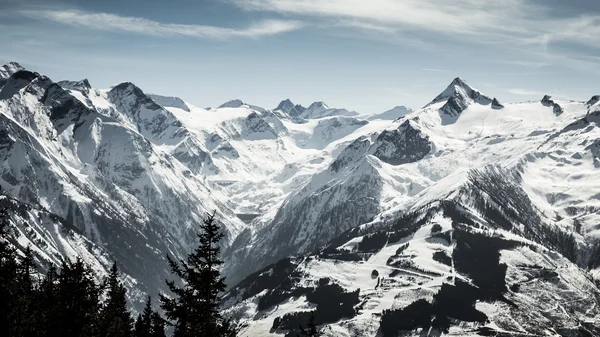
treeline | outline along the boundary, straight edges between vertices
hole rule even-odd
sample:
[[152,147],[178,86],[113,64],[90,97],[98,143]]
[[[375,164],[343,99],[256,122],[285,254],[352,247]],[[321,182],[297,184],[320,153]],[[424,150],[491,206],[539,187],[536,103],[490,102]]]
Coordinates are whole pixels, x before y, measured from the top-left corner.
[[160,296],[160,306],[165,314],[165,318],[152,308],[152,302],[149,296],[144,311],[134,319],[127,307],[126,289],[120,280],[116,262],[112,267],[107,277],[100,281],[94,271],[79,257],[74,261],[64,260],[58,269],[51,265],[45,275],[37,274],[32,252],[29,247],[22,256],[8,243],[6,231],[8,219],[6,210],[0,210],[0,328],[4,337],[54,336],[71,337],[164,337],[166,325],[171,326],[174,337],[210,336],[219,337],[235,337],[238,329],[228,320],[223,318],[219,310],[220,297],[226,287],[224,280],[220,275],[220,250],[217,244],[223,236],[213,214],[208,216],[200,226],[197,249],[186,259],[177,261],[167,256],[172,272],[179,279],[166,281],[171,294]]

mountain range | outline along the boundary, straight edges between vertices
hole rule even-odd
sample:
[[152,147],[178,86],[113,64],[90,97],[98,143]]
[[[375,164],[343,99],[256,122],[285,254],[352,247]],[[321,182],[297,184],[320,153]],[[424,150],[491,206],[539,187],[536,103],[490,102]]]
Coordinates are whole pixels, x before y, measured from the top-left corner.
[[402,331],[423,336],[455,335],[536,336],[594,336],[600,334],[600,95],[583,102],[558,100],[546,95],[535,102],[503,103],[456,78],[433,100],[417,111],[400,106],[378,114],[364,114],[315,102],[306,107],[286,99],[271,110],[234,99],[216,108],[201,109],[179,98],[147,93],[129,81],[106,89],[96,89],[86,80],[57,82],[12,62],[0,68],[0,184],[3,192],[0,203],[9,209],[12,241],[17,248],[31,247],[42,270],[66,257],[82,256],[102,276],[114,260],[119,261],[133,305],[139,309],[145,295],[165,290],[164,279],[169,276],[166,254],[181,258],[193,248],[198,221],[214,210],[227,238],[221,243],[229,291],[225,296],[223,308],[243,325],[242,336],[291,335],[313,310],[325,336],[393,336]]

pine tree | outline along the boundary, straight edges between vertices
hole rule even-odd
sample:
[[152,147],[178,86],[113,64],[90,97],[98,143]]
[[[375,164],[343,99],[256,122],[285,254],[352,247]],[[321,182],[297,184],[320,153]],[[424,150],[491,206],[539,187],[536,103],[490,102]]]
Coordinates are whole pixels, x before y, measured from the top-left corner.
[[24,337],[29,336],[33,337],[38,335],[35,329],[37,316],[36,308],[37,290],[34,286],[34,282],[32,275],[35,269],[33,254],[29,246],[22,257],[20,258],[17,267],[17,274],[16,282],[13,288],[15,297],[15,301],[12,304],[12,313],[11,324],[7,330],[9,336],[17,336]]
[[152,334],[152,316],[154,313],[152,309],[151,302],[151,298],[149,295],[143,312],[143,313],[139,315],[135,323],[135,337],[150,337]]
[[309,319],[307,324],[307,328],[305,330],[301,325],[299,328],[301,333],[297,336],[316,337],[323,335],[318,331],[318,330],[316,326],[316,316],[314,311],[311,311],[309,315]]
[[56,325],[57,331],[53,331],[52,335],[66,337],[98,336],[98,313],[100,308],[99,297],[102,291],[102,286],[97,284],[95,280],[95,276],[91,269],[78,257],[75,262],[67,261],[63,261],[58,279],[57,300],[57,310]]
[[59,314],[60,310],[57,306],[58,298],[58,274],[56,269],[52,264],[41,282],[38,289],[36,303],[38,312],[36,322],[36,330],[39,337],[49,337],[56,336],[59,330],[57,323],[59,320]]
[[154,312],[152,313],[151,322],[151,337],[166,337],[165,330],[165,324],[164,319],[157,313],[159,312]]
[[174,337],[211,336],[217,337],[222,336],[234,336],[235,332],[230,323],[223,318],[218,310],[219,306],[220,294],[227,288],[223,278],[220,274],[220,266],[224,263],[220,258],[220,249],[218,245],[223,236],[213,214],[207,216],[200,227],[201,231],[198,235],[199,245],[194,252],[189,255],[187,261],[181,260],[177,262],[167,255],[172,272],[182,280],[183,285],[179,286],[172,280],[166,282],[174,297],[161,296],[161,306],[165,311],[167,319],[173,322],[174,328]]
[[14,304],[17,300],[17,282],[19,267],[17,260],[17,255],[14,248],[10,244],[7,239],[8,215],[6,209],[2,208],[0,211],[0,329],[5,329],[12,326],[15,318],[15,308]]
[[140,314],[139,313],[134,324],[134,336],[137,337],[148,337],[148,332],[145,327],[142,319],[142,315]]
[[107,298],[99,313],[99,335],[105,337],[128,337],[132,336],[132,319],[127,307],[126,294],[126,290],[118,278],[118,269],[115,261],[112,266],[107,281]]

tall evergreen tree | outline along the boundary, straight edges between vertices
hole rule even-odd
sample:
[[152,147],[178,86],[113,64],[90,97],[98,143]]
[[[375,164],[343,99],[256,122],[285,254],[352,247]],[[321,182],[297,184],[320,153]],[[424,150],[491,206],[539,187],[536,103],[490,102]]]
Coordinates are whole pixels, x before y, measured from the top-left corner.
[[150,337],[152,334],[152,317],[153,313],[151,301],[151,297],[149,295],[144,309],[143,314],[139,314],[135,323],[135,337]]
[[151,318],[151,337],[166,337],[165,330],[165,324],[164,319],[157,313],[159,312],[153,312]]
[[13,289],[15,297],[12,307],[11,323],[7,330],[9,336],[17,336],[24,337],[29,336],[33,337],[38,335],[35,329],[36,325],[35,322],[37,318],[36,305],[37,293],[32,275],[35,270],[34,259],[30,247],[27,247],[24,256],[20,257],[18,262],[16,279]]
[[52,264],[43,279],[42,279],[38,288],[36,305],[38,312],[36,322],[36,330],[39,337],[51,337],[56,335],[59,330],[57,324],[59,321],[59,314],[60,310],[57,306],[58,300],[58,274],[56,269]]
[[17,286],[17,282],[19,267],[17,260],[17,255],[15,250],[8,241],[7,229],[9,221],[7,210],[3,208],[0,211],[0,298],[0,325],[1,329],[7,329],[12,326],[15,318],[14,304],[17,300],[18,296]]
[[128,337],[132,336],[132,320],[131,315],[127,309],[126,290],[118,278],[118,269],[115,261],[110,271],[107,281],[107,297],[99,313],[98,332],[99,336],[108,337]]
[[57,310],[56,325],[57,331],[53,331],[52,335],[64,337],[71,337],[98,336],[98,313],[100,309],[99,297],[102,291],[103,286],[96,284],[94,272],[78,257],[75,262],[67,261],[63,261],[58,279],[57,300]]
[[236,335],[229,321],[223,319],[219,311],[220,294],[226,289],[226,285],[220,273],[220,266],[224,263],[220,258],[220,250],[218,243],[224,236],[215,220],[215,213],[208,215],[200,226],[201,231],[198,235],[199,244],[195,251],[188,256],[187,261],[181,260],[177,262],[167,255],[172,272],[182,280],[183,285],[179,286],[172,279],[166,282],[174,297],[161,296],[161,306],[165,311],[167,319],[173,322],[174,328],[174,337],[211,336],[217,337],[222,336],[231,336]]

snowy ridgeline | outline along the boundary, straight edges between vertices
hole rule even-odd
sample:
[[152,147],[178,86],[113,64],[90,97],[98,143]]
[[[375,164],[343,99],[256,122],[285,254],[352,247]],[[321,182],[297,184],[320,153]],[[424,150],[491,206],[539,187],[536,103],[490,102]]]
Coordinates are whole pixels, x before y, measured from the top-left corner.
[[[168,272],[165,255],[185,256],[194,244],[196,224],[209,211],[216,210],[228,236],[223,243],[227,280],[231,285],[243,282],[229,294],[228,309],[247,323],[246,336],[260,336],[270,332],[284,334],[312,308],[322,317],[331,303],[320,303],[321,297],[339,300],[340,314],[322,318],[330,336],[375,336],[379,332],[410,328],[388,324],[422,311],[440,317],[435,329],[446,326],[445,296],[467,293],[462,324],[451,317],[449,331],[458,335],[484,333],[490,329],[526,334],[564,333],[595,319],[596,290],[590,279],[600,265],[598,238],[600,175],[600,101],[594,97],[587,102],[561,101],[546,97],[536,102],[507,104],[485,95],[458,78],[424,108],[414,111],[401,106],[382,113],[366,115],[316,102],[307,107],[285,100],[272,110],[233,100],[213,109],[201,109],[178,98],[147,94],[130,82],[95,90],[87,80],[56,82],[13,63],[0,68],[0,155],[3,161],[0,184],[14,204],[11,233],[19,247],[33,246],[42,265],[82,254],[101,274],[115,257],[122,264],[133,301],[140,305],[145,293],[157,295]],[[482,287],[473,271],[453,265],[461,258],[461,245],[471,246],[472,234],[484,243],[493,231],[504,238],[492,255],[490,264],[507,264],[504,277],[497,270],[495,294],[482,294],[472,289]],[[409,233],[391,227],[409,214],[423,212],[438,200],[455,200],[478,226],[456,227],[462,220],[443,214],[422,222]],[[547,300],[548,291],[516,291],[510,287],[524,280],[541,287],[563,286],[573,292],[589,289],[586,299],[566,294]],[[277,278],[249,287],[257,271],[273,263],[284,267]],[[377,244],[367,253],[364,247],[396,231],[397,241]],[[437,241],[437,236],[460,234],[464,240]],[[551,270],[558,278],[531,276]],[[442,234],[428,234],[435,225],[442,226]],[[395,253],[408,242],[407,253]]]

